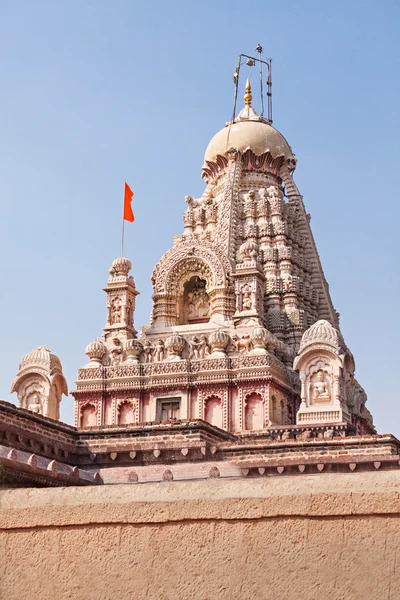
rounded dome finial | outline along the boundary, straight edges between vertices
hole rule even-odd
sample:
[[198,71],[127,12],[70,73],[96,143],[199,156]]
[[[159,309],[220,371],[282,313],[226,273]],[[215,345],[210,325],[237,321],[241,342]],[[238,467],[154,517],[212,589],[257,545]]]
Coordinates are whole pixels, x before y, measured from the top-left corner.
[[341,332],[332,326],[331,323],[323,319],[318,321],[305,331],[302,337],[299,350],[301,352],[310,346],[317,344],[322,344],[332,346],[338,350],[345,348],[345,344]]
[[117,257],[113,262],[109,272],[112,277],[114,274],[118,277],[119,276],[127,276],[132,268],[132,263],[128,258],[122,257]]
[[94,341],[87,345],[86,349],[85,354],[89,357],[90,361],[96,365],[98,364],[102,365],[102,360],[107,351],[107,350],[103,342],[96,337]]

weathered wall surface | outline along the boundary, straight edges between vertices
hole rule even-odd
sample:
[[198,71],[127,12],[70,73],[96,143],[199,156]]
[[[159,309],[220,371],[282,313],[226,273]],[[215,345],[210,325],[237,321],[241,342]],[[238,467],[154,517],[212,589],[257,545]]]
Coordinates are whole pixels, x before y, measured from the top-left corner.
[[27,489],[4,490],[0,492],[0,533],[0,600],[64,600],[186,599],[317,600],[398,600],[400,596],[400,494],[400,471],[391,471],[250,479],[215,480],[106,486],[85,488]]

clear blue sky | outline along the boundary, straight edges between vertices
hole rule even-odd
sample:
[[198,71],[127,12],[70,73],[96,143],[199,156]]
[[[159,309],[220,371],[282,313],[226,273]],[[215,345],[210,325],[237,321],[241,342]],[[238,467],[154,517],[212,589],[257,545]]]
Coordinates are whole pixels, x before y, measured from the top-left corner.
[[[400,434],[399,351],[399,201],[398,197],[399,123],[399,2],[388,0],[249,2],[234,0],[191,2],[143,2],[123,0],[0,0],[0,79],[1,83],[0,186],[1,209],[0,232],[2,347],[0,370],[0,399],[16,401],[8,392],[22,355],[42,343],[59,355],[71,390],[79,367],[86,363],[85,345],[101,334],[106,318],[104,287],[112,260],[119,255],[123,183],[126,178],[135,192],[134,205],[137,221],[126,228],[126,255],[131,258],[139,296],[135,318],[136,326],[148,323],[151,305],[150,273],[160,256],[172,245],[173,235],[181,233],[185,194],[200,195],[204,189],[200,171],[207,142],[229,120],[232,109],[232,75],[239,52],[252,53],[259,42],[274,60],[274,124],[287,138],[299,160],[295,178],[303,195],[335,306],[341,314],[341,329],[356,359],[357,377],[369,395],[369,405],[379,431]],[[73,421],[73,400],[71,396],[62,402],[62,420]]]

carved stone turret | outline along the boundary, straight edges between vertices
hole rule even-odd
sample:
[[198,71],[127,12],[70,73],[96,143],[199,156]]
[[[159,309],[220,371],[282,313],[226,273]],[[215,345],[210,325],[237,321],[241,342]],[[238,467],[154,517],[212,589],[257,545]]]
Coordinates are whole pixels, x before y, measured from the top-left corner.
[[62,371],[62,367],[59,358],[43,346],[39,346],[27,354],[22,357],[17,375],[12,385],[11,392],[16,392],[18,397],[18,406],[20,407],[53,419],[59,420],[60,416],[60,404],[63,394],[68,396],[68,388],[67,383]]
[[110,275],[107,286],[104,290],[107,295],[107,322],[104,329],[106,341],[116,336],[125,341],[127,339],[134,337],[137,333],[134,327],[134,316],[136,297],[139,293],[136,289],[133,277],[129,275],[132,265],[128,258],[121,257],[114,260],[109,271]]
[[301,404],[296,419],[298,424],[329,423],[341,423],[345,421],[350,422],[351,417],[347,406],[344,383],[346,376],[347,362],[351,360],[349,352],[339,331],[326,320],[320,320],[307,330],[302,337],[299,353],[294,362],[294,368],[299,370],[301,383]]

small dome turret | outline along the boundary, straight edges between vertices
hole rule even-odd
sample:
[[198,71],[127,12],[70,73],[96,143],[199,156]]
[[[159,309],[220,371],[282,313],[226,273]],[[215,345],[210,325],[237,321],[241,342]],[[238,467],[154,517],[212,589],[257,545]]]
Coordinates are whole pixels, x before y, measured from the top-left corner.
[[107,350],[103,342],[97,338],[94,341],[87,345],[85,353],[89,358],[91,362],[92,362],[96,365],[101,364],[103,358],[107,351]]
[[332,346],[337,350],[341,350],[345,349],[345,345],[342,334],[336,329],[326,320],[319,320],[303,333],[300,345],[299,352],[301,352],[307,347],[314,344],[326,344]]
[[127,276],[132,268],[132,263],[128,258],[122,257],[117,257],[113,262],[111,267],[109,271],[111,275],[122,276]]
[[59,419],[60,415],[59,407],[62,395],[68,395],[68,389],[67,382],[63,374],[61,362],[59,358],[49,350],[43,346],[39,346],[22,357],[17,375],[12,384],[11,393],[16,392],[18,396],[18,407],[55,419]]
[[62,372],[62,368],[60,360],[57,356],[43,346],[39,346],[30,352],[24,355],[21,360],[19,367],[19,372],[27,368],[31,368],[36,366],[40,367],[44,367],[50,371],[51,373],[56,372]]

